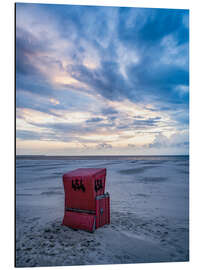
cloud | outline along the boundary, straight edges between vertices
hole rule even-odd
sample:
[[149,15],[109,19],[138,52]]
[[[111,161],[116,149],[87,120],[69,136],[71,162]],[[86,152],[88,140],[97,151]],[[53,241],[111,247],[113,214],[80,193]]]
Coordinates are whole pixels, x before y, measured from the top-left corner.
[[125,90],[129,88],[128,84],[120,72],[118,63],[114,62],[112,62],[102,61],[99,66],[102,66],[97,69],[92,70],[82,65],[69,65],[67,68],[67,72],[71,74],[72,77],[78,81],[85,83],[91,89],[93,89],[99,94],[105,98],[109,100],[121,100],[122,97],[126,96],[127,91]]
[[84,124],[78,123],[69,123],[65,122],[57,123],[58,122],[52,123],[45,123],[29,122],[31,125],[42,128],[45,128],[51,131],[52,134],[57,134],[62,136],[61,138],[65,136],[65,137],[71,135],[71,136],[75,135],[79,135],[89,133],[93,131],[95,127],[91,127]]
[[141,120],[137,119],[132,123],[137,127],[141,127],[145,128],[143,127],[148,127],[148,128],[152,126],[156,126],[159,122],[161,119],[161,117],[153,117],[155,118],[150,118],[146,120]]
[[57,113],[53,111],[55,110],[64,109],[64,108],[63,104],[58,103],[55,101],[55,103],[51,102],[50,99],[53,100],[55,100],[54,98],[50,98],[45,95],[40,95],[37,93],[29,92],[31,91],[18,90],[16,97],[16,108],[19,109],[28,109],[41,112],[46,113],[50,115],[57,116]]
[[133,149],[139,149],[139,150],[144,148],[148,148],[148,145],[144,145],[143,147],[143,145],[133,144],[128,144],[128,148]]
[[89,119],[85,122],[88,123],[95,123],[103,121],[103,118],[98,117],[94,117],[94,118]]
[[[188,86],[188,71],[180,67],[176,67],[173,63],[169,64],[161,63],[159,59],[162,59],[164,55],[168,55],[168,51],[164,50],[166,44],[161,45],[161,41],[169,35],[176,41],[174,44],[166,43],[170,46],[176,47],[180,46],[183,42],[183,38],[181,34],[177,36],[182,40],[178,43],[176,35],[180,30],[188,31],[186,24],[188,12],[184,10],[180,11],[176,10],[117,8],[107,8],[70,6],[65,8],[67,6],[44,5],[43,11],[48,14],[55,14],[55,24],[54,31],[58,30],[58,34],[57,38],[61,41],[67,39],[67,34],[74,32],[74,37],[71,36],[69,43],[72,45],[62,49],[66,54],[66,58],[72,63],[65,66],[66,76],[70,76],[77,81],[84,84],[90,89],[107,99],[112,100],[120,100],[125,97],[135,102],[140,101],[145,101],[147,95],[152,99],[165,99],[172,103],[176,102],[181,103],[183,102],[173,90],[177,85]],[[28,50],[32,56],[44,49],[44,42],[40,42],[29,33],[21,29],[18,34],[21,46],[17,46],[17,51],[23,51],[24,58]],[[41,56],[38,60],[42,64],[50,67],[55,64],[59,70],[64,68],[62,62],[62,58],[46,57]],[[95,51],[99,58],[99,64],[93,69],[84,64],[85,59],[85,55],[94,53]],[[21,88],[27,88],[37,92],[46,93],[48,86],[51,92],[51,87],[41,81],[40,84],[24,86],[20,83]],[[36,73],[31,71],[37,67],[27,60],[26,61],[20,61],[22,67],[17,70],[24,70],[28,73]],[[131,61],[130,53],[137,51],[139,62]],[[58,41],[56,40],[50,44],[50,40],[46,45],[49,55],[51,52],[50,45],[52,49]],[[105,39],[109,41],[105,48],[98,42]],[[106,38],[113,33],[117,33],[118,38],[112,39]],[[123,58],[128,59],[125,63],[121,63]],[[104,25],[107,27],[105,34],[103,33]],[[188,41],[186,33],[184,43]],[[29,40],[31,40],[31,48],[29,49]],[[122,58],[120,54],[120,48],[122,48]],[[24,62],[26,67],[29,63],[29,68],[24,67]],[[129,46],[132,42],[135,46]],[[187,53],[183,57],[188,58]],[[177,60],[179,54],[175,55]],[[109,16],[113,14],[113,19]],[[90,35],[93,33],[97,35]],[[128,20],[125,19],[129,16]]]
[[175,35],[180,44],[188,41],[188,29],[187,25],[188,17],[188,10],[181,10],[159,9],[149,9],[144,8],[142,9],[120,8],[119,11],[119,18],[118,31],[120,40],[125,43],[126,46],[134,46],[134,44],[137,44],[144,47],[144,48],[157,45],[163,37],[173,33]]
[[174,134],[170,137],[169,138],[161,134],[156,135],[156,136],[152,144],[149,145],[149,147],[158,148],[168,148],[173,147],[177,148],[177,149],[181,147],[186,148],[188,149],[189,143],[189,136],[187,131],[182,131],[184,132],[179,132]]
[[17,130],[16,133],[16,138],[23,140],[41,140],[42,136],[37,132],[25,130]]
[[58,141],[65,142],[72,142],[74,139],[75,138],[70,136],[62,137],[56,133],[45,131],[41,132],[25,130],[17,130],[16,133],[16,138],[25,141],[51,141],[60,142]]
[[[172,142],[170,135],[188,130],[189,118],[189,23],[189,10],[181,10],[107,7],[95,7],[67,5],[27,4],[17,3],[16,8],[16,109],[41,112],[40,120],[34,115],[28,117],[18,116],[18,131],[18,137],[24,140],[32,139],[41,140],[52,140],[95,143],[94,148],[102,138],[101,144],[98,149],[110,149],[109,142],[114,148],[116,139],[124,145],[136,145],[133,139],[139,132],[143,132],[143,141],[146,136],[146,141],[151,143],[151,147],[162,147],[166,144],[178,147],[187,147],[187,140]],[[44,134],[35,133],[28,130],[31,124],[33,128],[44,129]],[[152,144],[155,134],[161,134],[165,137],[158,135]]]
[[100,149],[111,149],[112,147],[112,145],[110,144],[105,143],[101,143],[97,145],[97,148]]
[[37,39],[32,33],[20,27],[16,26],[16,69],[17,73],[27,76],[30,75],[41,76],[40,68],[39,70],[36,65],[32,62],[32,59],[37,56],[40,52],[45,52],[47,48],[46,47],[42,40]]
[[[118,114],[118,111],[115,109],[109,106],[110,107],[105,107],[107,108],[102,109],[101,113],[104,115],[114,115]],[[115,116],[114,116],[112,117],[117,117]]]

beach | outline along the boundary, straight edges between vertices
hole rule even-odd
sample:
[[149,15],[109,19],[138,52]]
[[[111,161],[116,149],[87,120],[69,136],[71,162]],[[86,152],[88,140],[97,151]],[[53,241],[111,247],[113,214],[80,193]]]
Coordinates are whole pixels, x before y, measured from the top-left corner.
[[[87,265],[141,263],[189,261],[189,156],[140,156],[124,157],[120,156],[110,157],[52,157],[44,156],[35,157],[18,156],[16,160],[16,267]],[[79,168],[92,168],[107,168],[106,189],[110,194],[111,216],[111,223],[98,229],[93,233],[69,228],[61,225],[64,212],[64,193],[62,175],[67,172]]]

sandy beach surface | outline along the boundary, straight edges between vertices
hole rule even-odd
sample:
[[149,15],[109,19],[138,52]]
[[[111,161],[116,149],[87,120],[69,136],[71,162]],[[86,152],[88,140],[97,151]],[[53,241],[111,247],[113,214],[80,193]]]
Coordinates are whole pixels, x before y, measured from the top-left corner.
[[[115,264],[134,263],[189,261],[189,162],[188,157],[177,157],[111,157],[74,159],[68,158],[48,158],[44,157],[34,158],[16,158],[16,267],[46,266]],[[107,176],[106,189],[111,195],[111,224],[98,229],[93,233],[72,229],[61,225],[64,212],[64,193],[62,181],[62,176],[65,172],[84,167],[107,168]]]

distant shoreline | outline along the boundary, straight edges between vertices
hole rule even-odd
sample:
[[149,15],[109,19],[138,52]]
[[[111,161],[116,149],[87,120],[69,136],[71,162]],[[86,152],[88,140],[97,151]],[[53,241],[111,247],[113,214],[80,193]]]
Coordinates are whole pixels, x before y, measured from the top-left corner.
[[128,159],[137,159],[144,158],[148,159],[153,158],[172,158],[177,157],[189,158],[189,155],[85,155],[75,156],[77,155],[71,156],[55,155],[16,155],[16,159],[57,159],[68,159],[66,160],[75,159],[82,159],[80,160],[87,159]]

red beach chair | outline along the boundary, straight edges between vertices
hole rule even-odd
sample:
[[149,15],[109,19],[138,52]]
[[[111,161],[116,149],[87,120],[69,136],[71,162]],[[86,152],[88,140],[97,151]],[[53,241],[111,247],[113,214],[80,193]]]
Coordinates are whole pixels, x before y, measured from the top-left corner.
[[106,173],[106,168],[81,168],[76,170],[69,172],[63,175],[63,180],[65,195],[65,211],[64,215],[63,224],[72,228],[86,230],[92,232],[96,229],[106,224],[110,224],[110,197],[108,193],[104,194],[105,189]]

